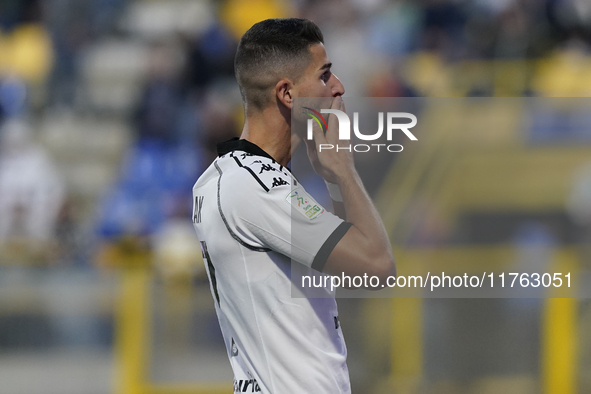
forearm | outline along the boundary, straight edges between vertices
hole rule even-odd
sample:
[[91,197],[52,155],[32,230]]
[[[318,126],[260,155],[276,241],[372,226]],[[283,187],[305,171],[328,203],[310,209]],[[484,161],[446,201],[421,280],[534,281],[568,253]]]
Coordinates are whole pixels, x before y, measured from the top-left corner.
[[346,212],[341,191],[339,185],[331,183],[325,181],[329,195],[331,199],[333,208],[333,213],[343,220],[346,220]]
[[[396,274],[394,260],[388,236],[381,219],[358,174],[355,169],[352,152],[344,150],[340,152],[332,150],[320,152],[319,147],[326,143],[335,145],[338,141],[338,123],[335,115],[331,114],[328,121],[328,127],[325,135],[320,128],[313,128],[314,141],[307,143],[308,154],[315,171],[324,178],[331,193],[335,214],[352,225],[334,248],[327,260],[323,272],[333,275],[344,273],[349,275],[368,274],[386,278]],[[333,100],[332,108],[345,112],[344,104],[339,96]],[[335,187],[331,184],[338,184],[338,190],[334,191]],[[334,201],[342,198],[343,202]]]
[[[362,235],[366,242],[382,251],[387,250],[391,255],[391,248],[388,236],[380,216],[365,188],[357,172],[353,169],[349,169],[338,176],[338,183],[343,199],[343,203],[339,204],[342,211],[344,211],[345,220],[351,223]],[[336,205],[334,210],[337,211]]]

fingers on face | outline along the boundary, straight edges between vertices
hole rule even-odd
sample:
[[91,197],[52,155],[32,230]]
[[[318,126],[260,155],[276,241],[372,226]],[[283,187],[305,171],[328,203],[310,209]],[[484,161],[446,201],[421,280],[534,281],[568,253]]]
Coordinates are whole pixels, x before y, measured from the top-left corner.
[[314,146],[314,148],[320,144],[324,143],[326,139],[322,130],[319,126],[315,125],[312,128],[313,136],[313,140],[310,140],[306,139],[306,143],[311,147]]
[[331,109],[340,109],[341,104],[340,104],[342,100],[339,95],[338,97],[333,98],[332,105],[331,104]]

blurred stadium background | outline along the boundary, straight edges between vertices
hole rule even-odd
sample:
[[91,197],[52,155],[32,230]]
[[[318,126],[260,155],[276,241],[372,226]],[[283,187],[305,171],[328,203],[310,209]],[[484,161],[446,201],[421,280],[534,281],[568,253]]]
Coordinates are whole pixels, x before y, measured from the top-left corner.
[[[253,23],[271,17],[300,16],[314,20],[322,28],[334,69],[351,97],[580,97],[550,101],[524,111],[522,101],[504,100],[460,109],[475,121],[468,130],[447,122],[442,107],[426,110],[425,143],[384,167],[385,183],[368,185],[381,208],[400,262],[421,264],[450,263],[462,268],[510,261],[517,270],[533,262],[584,274],[591,264],[591,101],[583,98],[591,94],[591,3],[586,0],[332,0],[310,1],[245,0],[0,0],[0,392],[4,394],[58,394],[231,393],[231,376],[191,220],[191,186],[214,156],[215,143],[238,134],[242,120],[240,97],[233,75],[233,57],[238,37]],[[353,393],[521,393],[570,394],[591,392],[591,309],[588,301],[573,299],[478,300],[420,299],[341,299],[339,305],[350,356]]]

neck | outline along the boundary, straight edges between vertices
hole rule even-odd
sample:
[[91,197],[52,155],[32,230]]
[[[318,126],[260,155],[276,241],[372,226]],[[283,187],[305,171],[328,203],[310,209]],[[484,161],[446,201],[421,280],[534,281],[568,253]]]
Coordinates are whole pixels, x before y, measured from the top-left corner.
[[247,114],[242,132],[240,138],[247,140],[257,145],[272,157],[280,164],[284,166],[290,161],[291,157],[292,136],[291,135],[291,115],[289,109],[283,108],[283,110],[277,107],[270,106],[262,110],[255,113]]

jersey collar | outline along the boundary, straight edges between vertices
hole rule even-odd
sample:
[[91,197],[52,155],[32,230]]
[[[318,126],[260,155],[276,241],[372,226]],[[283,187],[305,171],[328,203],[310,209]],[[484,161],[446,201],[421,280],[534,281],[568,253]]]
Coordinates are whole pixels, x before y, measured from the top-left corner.
[[222,156],[230,152],[235,151],[243,151],[254,155],[266,157],[271,159],[275,161],[272,157],[257,145],[247,140],[241,139],[235,137],[229,140],[218,144],[217,149],[218,156]]

